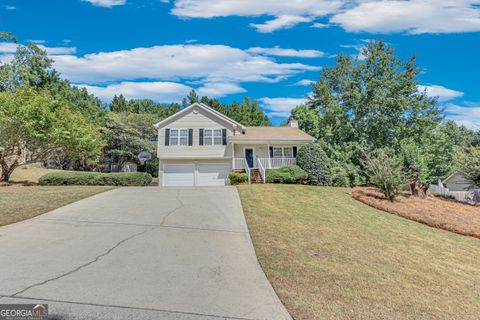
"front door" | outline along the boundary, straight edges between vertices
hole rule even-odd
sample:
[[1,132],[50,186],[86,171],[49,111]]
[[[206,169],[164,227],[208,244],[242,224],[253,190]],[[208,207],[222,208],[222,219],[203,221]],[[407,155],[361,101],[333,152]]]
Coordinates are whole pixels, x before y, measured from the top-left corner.
[[245,158],[250,169],[254,167],[254,163],[253,150],[252,148],[246,148],[245,151]]

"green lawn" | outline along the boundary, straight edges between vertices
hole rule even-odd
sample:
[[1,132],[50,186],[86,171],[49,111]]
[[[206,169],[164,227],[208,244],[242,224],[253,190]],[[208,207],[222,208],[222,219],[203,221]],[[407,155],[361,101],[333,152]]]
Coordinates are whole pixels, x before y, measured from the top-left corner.
[[62,206],[102,192],[114,189],[116,187],[106,186],[38,186],[32,187],[14,186],[8,187],[0,187],[0,226],[24,220],[47,212]]
[[480,312],[480,240],[429,227],[403,218],[374,209],[351,198],[349,189],[292,185],[268,185],[244,185],[238,187],[249,227],[259,260],[267,276],[289,311],[296,320],[328,319],[478,319]]
[[11,181],[22,181],[37,182],[40,177],[48,173],[57,172],[71,172],[69,171],[54,169],[46,169],[37,164],[33,164],[31,165],[26,165],[16,168],[13,172],[11,176]]

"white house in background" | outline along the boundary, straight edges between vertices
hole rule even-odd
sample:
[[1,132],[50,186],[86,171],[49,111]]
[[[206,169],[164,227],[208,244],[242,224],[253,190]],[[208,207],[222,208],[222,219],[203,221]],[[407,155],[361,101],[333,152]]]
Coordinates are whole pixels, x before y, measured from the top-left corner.
[[157,155],[159,159],[159,186],[216,186],[229,184],[228,177],[231,170],[248,172],[249,180],[264,181],[266,169],[277,168],[296,163],[297,150],[304,144],[314,141],[313,137],[300,130],[296,121],[291,121],[287,127],[246,127],[208,106],[201,103],[195,103],[154,125],[158,132],[158,142]]
[[468,180],[466,176],[461,172],[455,172],[444,180],[443,183],[444,187],[448,188],[451,191],[466,191],[473,188],[472,182]]

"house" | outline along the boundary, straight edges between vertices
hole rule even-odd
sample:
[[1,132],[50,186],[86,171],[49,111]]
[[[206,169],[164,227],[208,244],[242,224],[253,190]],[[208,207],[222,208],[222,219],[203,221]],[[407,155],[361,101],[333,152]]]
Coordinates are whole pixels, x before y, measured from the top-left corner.
[[443,185],[451,191],[465,191],[469,190],[473,188],[472,182],[468,180],[466,176],[461,172],[455,172],[452,174],[443,181]]
[[315,139],[299,129],[296,121],[291,121],[287,127],[246,127],[208,106],[202,103],[195,103],[154,125],[158,132],[158,142],[157,155],[159,159],[159,186],[216,186],[229,184],[228,175],[232,170],[248,172],[249,180],[252,176],[264,182],[265,170],[295,164],[297,152],[301,146]]

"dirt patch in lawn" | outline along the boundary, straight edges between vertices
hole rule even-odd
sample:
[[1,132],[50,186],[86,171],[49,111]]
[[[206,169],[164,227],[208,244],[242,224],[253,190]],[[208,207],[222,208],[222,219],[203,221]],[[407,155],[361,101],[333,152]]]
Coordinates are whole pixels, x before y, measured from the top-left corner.
[[371,187],[358,187],[352,190],[352,197],[359,201],[378,209],[404,217],[433,227],[442,229],[468,236],[480,238],[480,206],[476,206],[431,196],[424,199],[404,194],[399,196],[392,202],[386,199],[378,189]]

